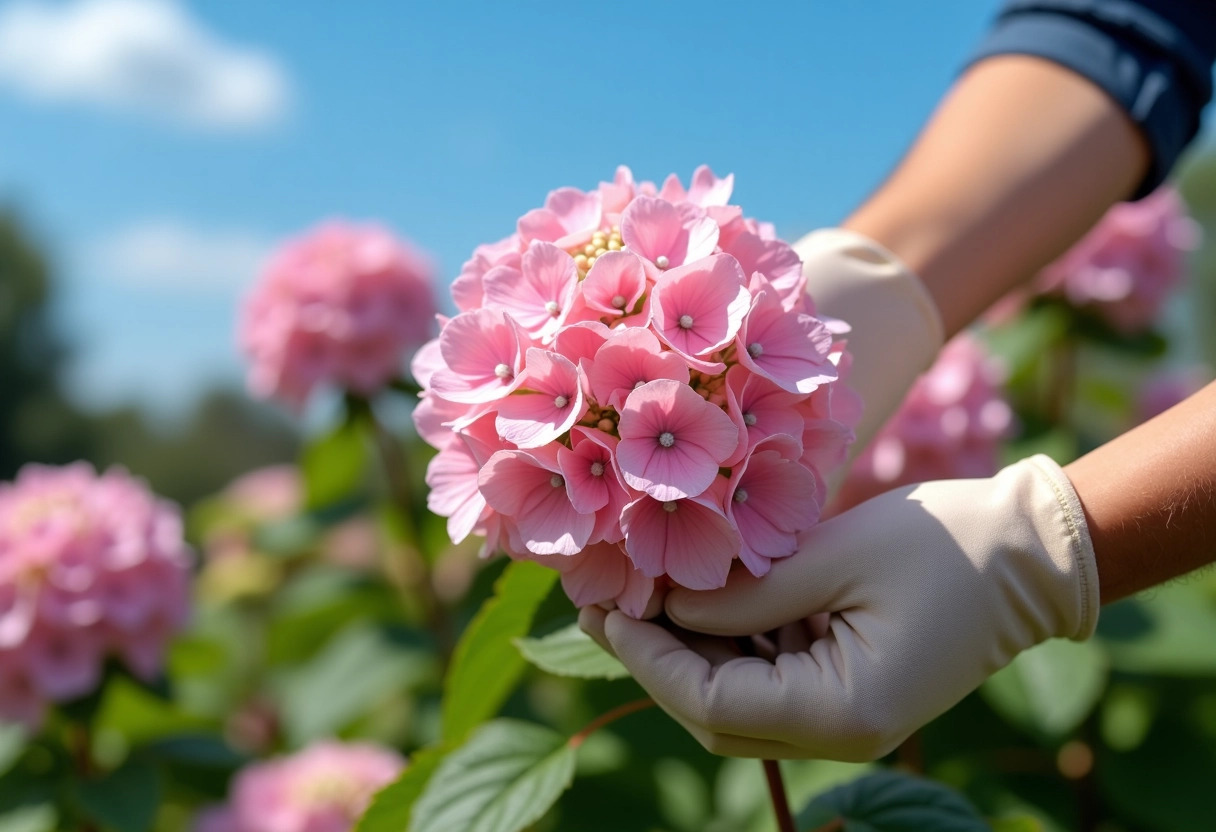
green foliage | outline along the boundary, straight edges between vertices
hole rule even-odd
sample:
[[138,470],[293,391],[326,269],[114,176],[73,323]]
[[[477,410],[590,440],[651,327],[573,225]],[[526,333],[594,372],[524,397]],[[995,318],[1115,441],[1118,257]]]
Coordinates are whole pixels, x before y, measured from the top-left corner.
[[544,815],[571,782],[575,767],[575,750],[564,737],[542,726],[513,720],[497,720],[481,725],[464,746],[447,756],[439,765],[428,787],[416,803],[408,832],[447,832],[458,829],[467,832],[518,832]]
[[986,832],[991,828],[971,805],[957,793],[935,782],[890,771],[883,771],[870,774],[845,785],[839,786],[815,798],[798,816],[799,829],[814,830],[837,819],[842,819],[845,832],[972,832]]
[[540,669],[555,675],[591,679],[615,679],[628,677],[628,671],[617,659],[606,652],[574,623],[541,638],[517,638],[515,643],[523,657]]
[[328,433],[308,443],[302,455],[301,468],[305,485],[305,509],[312,510],[327,507],[350,497],[359,486],[366,470],[367,450],[362,419],[353,411],[340,425]]
[[1062,639],[1052,639],[1019,655],[1011,664],[987,680],[982,690],[995,709],[1013,723],[1043,737],[1057,740],[1075,730],[1096,706],[1105,688],[1107,676],[1107,658],[1101,647],[1092,642],[1074,642]]
[[512,641],[527,635],[534,615],[556,582],[558,573],[531,562],[519,561],[511,564],[495,584],[494,595],[481,609],[467,627],[458,644],[445,682],[442,725],[444,741],[459,743],[478,725],[496,713],[521,676],[526,663]]
[[143,760],[133,759],[101,779],[83,779],[76,781],[74,790],[77,804],[85,816],[116,832],[145,832],[150,829],[161,800],[161,784],[158,769]]
[[445,746],[433,746],[422,750],[412,755],[408,766],[399,778],[379,791],[358,824],[354,832],[407,832],[410,828],[414,806],[449,751]]

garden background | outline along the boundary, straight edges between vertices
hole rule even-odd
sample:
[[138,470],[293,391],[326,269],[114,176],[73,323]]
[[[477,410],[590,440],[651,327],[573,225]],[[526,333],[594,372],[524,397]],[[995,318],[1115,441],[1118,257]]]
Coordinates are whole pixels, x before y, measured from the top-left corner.
[[[431,451],[412,434],[408,384],[362,400],[322,391],[302,413],[249,397],[234,332],[241,300],[278,244],[335,216],[382,223],[430,254],[437,302],[451,313],[446,287],[476,245],[507,235],[517,217],[562,184],[591,189],[624,162],[641,178],[686,177],[701,162],[737,178],[734,199],[789,240],[840,219],[890,168],[960,67],[996,6],[985,1],[748,11],[686,3],[600,6],[464,4],[175,4],[141,0],[96,0],[54,5],[0,2],[0,480],[12,480],[24,463],[121,465],[183,508],[194,558],[192,620],[167,651],[163,678],[141,681],[114,664],[91,694],[51,708],[37,730],[0,725],[0,830],[189,830],[249,767],[335,739],[392,749],[410,762],[359,828],[363,830],[756,830],[773,828],[760,763],[711,757],[656,708],[629,714],[591,733],[598,717],[645,694],[616,668],[570,628],[576,613],[550,572],[478,558],[476,541],[450,545],[442,519],[426,513],[423,472]],[[803,829],[847,828],[864,815],[876,829],[1209,830],[1216,815],[1216,581],[1209,570],[1105,610],[1094,641],[1037,647],[876,767],[807,761],[782,766]],[[1001,460],[1042,450],[1065,462],[1214,376],[1216,341],[1216,152],[1207,131],[1174,178],[1206,244],[1188,254],[1184,279],[1147,327],[1113,327],[1093,308],[1040,297],[986,325],[977,339],[1001,361],[999,386],[1015,417],[1001,434]],[[507,767],[478,792],[456,777],[446,796],[425,775],[507,750]]]

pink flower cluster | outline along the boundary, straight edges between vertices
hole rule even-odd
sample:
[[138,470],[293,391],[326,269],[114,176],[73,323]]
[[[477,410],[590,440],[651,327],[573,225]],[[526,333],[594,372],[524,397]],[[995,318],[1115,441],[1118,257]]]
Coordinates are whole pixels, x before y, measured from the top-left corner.
[[273,257],[243,306],[238,335],[241,347],[251,364],[247,383],[254,396],[278,398],[300,409],[316,386],[327,383],[364,396],[373,393],[401,373],[405,357],[432,336],[436,308],[432,290],[432,266],[424,255],[383,228],[331,222],[287,243]]
[[1185,277],[1188,253],[1198,247],[1201,234],[1198,224],[1187,215],[1185,204],[1175,189],[1165,186],[1138,202],[1120,203],[1110,209],[1093,229],[1060,258],[1041,272],[1036,287],[1040,293],[1060,296],[1075,306],[1092,309],[1112,326],[1125,333],[1135,333],[1151,325],[1158,316],[1166,299]]
[[0,484],[0,719],[38,725],[47,703],[68,701],[89,693],[97,687],[106,656],[117,656],[139,677],[152,680],[160,671],[167,642],[184,624],[189,610],[189,553],[184,543],[181,519],[177,508],[154,497],[143,484],[119,469],[112,469],[100,476],[85,462],[63,467],[25,466],[12,484]]
[[915,382],[898,409],[852,466],[832,510],[843,510],[888,490],[908,484],[940,479],[984,477],[993,475],[999,467],[999,442],[1008,435],[1012,424],[1012,411],[1002,395],[1004,366],[987,352],[980,342],[965,333],[954,337],[943,349],[933,366]]
[[195,822],[195,832],[349,832],[366,809],[374,793],[397,778],[405,766],[405,760],[391,750],[369,744],[326,741],[317,743],[295,754],[249,765],[237,775],[231,787],[228,804],[204,812]]
[[660,577],[696,590],[722,586],[736,556],[757,576],[768,572],[770,560],[794,553],[797,534],[817,522],[824,494],[823,475],[842,463],[860,407],[854,394],[838,382],[847,367],[842,322],[820,319],[806,295],[800,260],[792,248],[729,202],[734,177],[717,178],[706,166],[697,169],[688,190],[673,175],[661,186],[637,182],[625,167],[590,193],[563,187],[519,219],[515,235],[477,249],[452,287],[458,313],[414,359],[414,374],[426,391],[414,417],[421,435],[439,450],[427,472],[430,509],[447,518],[454,542],[474,533],[486,535],[486,550],[539,560],[562,571],[564,587],[578,605],[613,600],[628,613],[640,616]]

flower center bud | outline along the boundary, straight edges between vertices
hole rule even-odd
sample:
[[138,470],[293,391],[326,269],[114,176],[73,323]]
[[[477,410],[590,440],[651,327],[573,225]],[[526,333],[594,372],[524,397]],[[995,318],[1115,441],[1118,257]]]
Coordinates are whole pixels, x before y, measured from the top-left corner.
[[692,328],[694,321],[691,315],[685,314],[680,316],[678,323],[679,326],[684,329],[688,329]]
[[647,380],[642,379],[638,379],[640,380],[636,381],[633,389],[637,389],[645,385]]
[[500,363],[495,366],[494,373],[498,378],[505,380],[511,378],[512,376],[511,368],[505,363]]
[[594,461],[590,467],[590,471],[593,476],[599,477],[603,475],[605,470],[605,467],[603,463],[599,461]]
[[743,414],[743,420],[745,425],[749,427],[753,426],[757,424],[758,420],[757,416],[754,413],[748,412]]
[[673,433],[669,431],[664,431],[659,435],[658,440],[660,445],[665,448],[671,448],[675,443],[675,437]]
[[579,272],[579,279],[583,279],[599,257],[610,251],[620,250],[624,248],[619,226],[615,225],[607,232],[597,230],[593,233],[590,242],[580,247],[570,250]]
[[622,295],[615,295],[611,301],[612,306],[618,309],[624,309],[626,302],[626,298]]
[[600,419],[596,425],[599,430],[610,433],[616,429],[616,424],[610,419],[605,417]]
[[554,399],[554,405],[557,409],[561,409],[566,407],[569,403],[568,397],[558,394]]
[[553,317],[557,317],[560,312],[560,306],[554,301],[548,301],[545,306],[546,311]]
[[669,260],[667,256],[663,255],[659,255],[655,260],[655,264],[661,269],[667,269],[669,266]]
[[742,503],[746,502],[749,496],[746,490],[742,488],[738,488],[735,492],[733,498],[735,502]]
[[753,342],[747,346],[747,351],[751,357],[756,358],[760,357],[764,351],[762,344],[758,342]]
[[564,480],[562,476],[558,474],[553,474],[550,478],[550,485],[554,488],[559,488],[564,486]]
[[664,511],[668,513],[673,513],[677,510],[678,506],[676,501],[665,501],[662,505]]

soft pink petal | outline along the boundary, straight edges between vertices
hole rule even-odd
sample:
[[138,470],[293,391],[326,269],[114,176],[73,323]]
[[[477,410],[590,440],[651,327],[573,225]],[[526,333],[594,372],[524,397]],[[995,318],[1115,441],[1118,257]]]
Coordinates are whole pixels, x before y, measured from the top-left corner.
[[583,297],[588,306],[606,315],[619,316],[634,309],[646,289],[646,275],[644,265],[637,255],[627,251],[610,251],[598,258],[581,284]]
[[556,353],[531,347],[527,354],[527,367],[520,377],[517,390],[499,403],[496,427],[502,438],[522,448],[540,447],[556,440],[573,426],[587,411],[579,370],[566,358]]
[[725,585],[730,565],[740,546],[739,534],[718,507],[696,499],[663,502],[647,496],[628,504],[622,516],[622,525],[626,534],[626,549],[635,566],[645,575],[652,578],[665,574],[678,584],[691,589],[714,589]]
[[652,327],[662,340],[678,352],[688,357],[705,357],[727,345],[738,332],[751,304],[751,297],[745,286],[744,274],[732,256],[720,254],[666,272],[651,291]]
[[563,589],[574,604],[579,607],[606,602],[614,599],[625,590],[627,573],[633,571],[632,565],[617,544],[597,543],[589,545],[576,555],[560,559],[569,563],[560,567]]
[[818,319],[808,315],[792,313],[785,310],[770,289],[764,289],[757,294],[739,332],[737,341],[739,362],[753,372],[765,376],[784,389],[795,393],[811,393],[821,384],[837,379],[839,373],[829,357],[833,342],[832,335]]
[[614,333],[597,352],[589,368],[588,376],[592,392],[597,402],[620,409],[626,397],[641,384],[660,379],[669,379],[685,384],[690,380],[686,362],[678,354],[663,350],[657,338],[649,330],[640,328],[627,328]]

